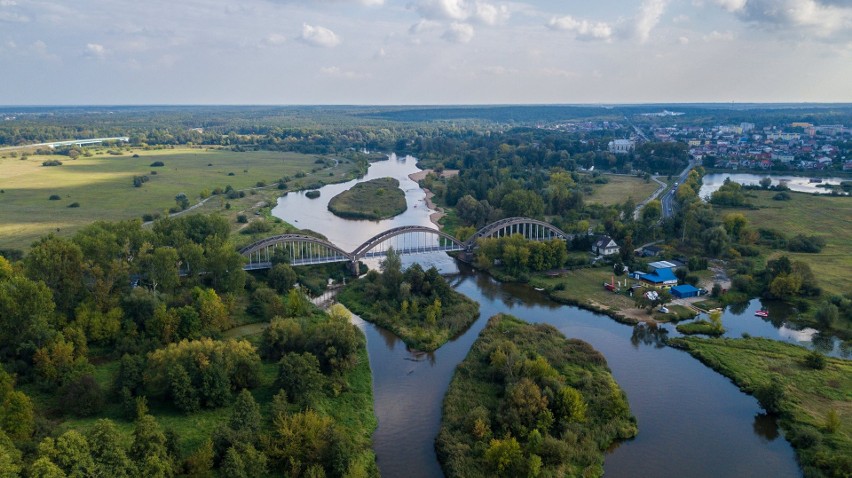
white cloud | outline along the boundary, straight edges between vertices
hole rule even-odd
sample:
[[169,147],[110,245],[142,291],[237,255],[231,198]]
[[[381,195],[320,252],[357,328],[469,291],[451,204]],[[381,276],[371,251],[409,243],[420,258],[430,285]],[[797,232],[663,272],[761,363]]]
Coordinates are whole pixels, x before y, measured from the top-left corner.
[[711,33],[703,36],[704,41],[710,42],[719,41],[732,41],[736,38],[733,32],[729,31],[721,32],[714,30]]
[[329,48],[337,46],[341,40],[332,30],[321,26],[312,26],[305,23],[302,27],[302,31],[298,39],[304,43],[312,46]]
[[471,16],[472,19],[486,25],[493,25],[504,22],[508,19],[510,15],[508,9],[505,5],[497,6],[484,2],[478,1],[473,4],[473,12]]
[[474,36],[475,31],[472,25],[465,23],[453,22],[441,37],[448,41],[456,43],[467,43],[471,41]]
[[86,46],[84,55],[91,58],[102,59],[106,56],[107,51],[103,45],[95,43],[88,43]]
[[278,33],[269,33],[263,40],[263,44],[269,46],[278,46],[284,44],[287,40],[286,36]]
[[465,20],[469,15],[467,2],[464,0],[421,0],[414,5],[416,9],[421,16],[427,19],[440,20]]
[[508,19],[510,15],[507,6],[503,5],[497,6],[483,0],[419,0],[413,5],[416,10],[424,19],[431,20],[456,21],[470,21],[487,25],[494,25]]
[[613,33],[613,29],[608,23],[602,22],[591,22],[587,20],[578,20],[570,16],[565,16],[561,17],[552,17],[547,26],[554,30],[567,31],[573,33],[575,37],[580,40],[602,40],[607,41],[611,40]]
[[634,21],[636,34],[640,42],[645,42],[649,39],[651,31],[656,27],[668,4],[668,0],[645,0],[640,7],[640,11]]
[[717,4],[725,9],[730,12],[734,12],[741,11],[746,5],[748,0],[714,0]]
[[409,33],[414,34],[430,31],[436,30],[440,28],[441,24],[435,21],[424,19],[422,19],[416,23],[409,28]]
[[689,44],[689,38],[684,36],[682,36],[678,38],[678,42],[682,45],[686,45]]
[[805,34],[812,34],[819,38],[830,40],[848,41],[852,36],[852,3],[848,0],[716,0],[716,3],[742,20],[756,26],[784,31],[793,29]]
[[320,68],[320,73],[326,76],[338,78],[355,79],[368,78],[369,75],[364,74],[353,71],[348,70],[344,70],[336,66],[326,67]]

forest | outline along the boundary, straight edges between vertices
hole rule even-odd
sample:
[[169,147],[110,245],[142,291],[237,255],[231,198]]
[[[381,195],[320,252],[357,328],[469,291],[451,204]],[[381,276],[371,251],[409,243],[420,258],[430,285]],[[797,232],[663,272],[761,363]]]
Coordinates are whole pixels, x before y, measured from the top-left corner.
[[[68,239],[48,235],[35,243],[24,258],[13,263],[0,257],[0,352],[5,370],[0,371],[0,466],[3,476],[213,476],[368,476],[378,474],[369,441],[375,423],[364,335],[348,322],[349,312],[340,307],[323,312],[315,308],[296,285],[299,275],[284,263],[263,274],[252,276],[242,271],[243,260],[229,241],[230,226],[219,216],[192,215],[177,219],[162,219],[145,229],[139,221],[95,222]],[[242,327],[263,333],[233,334]],[[254,322],[270,321],[268,327],[255,328]]]

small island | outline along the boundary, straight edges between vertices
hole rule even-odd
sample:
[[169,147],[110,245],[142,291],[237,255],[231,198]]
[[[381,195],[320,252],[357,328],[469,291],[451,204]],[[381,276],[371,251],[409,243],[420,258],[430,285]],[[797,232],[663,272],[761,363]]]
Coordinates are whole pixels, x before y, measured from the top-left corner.
[[360,183],[332,198],[328,205],[328,209],[337,216],[348,219],[378,220],[391,218],[405,212],[407,206],[404,192],[399,188],[400,184],[398,180],[388,177],[384,177]]
[[402,272],[399,255],[391,249],[386,259],[381,263],[382,273],[371,270],[364,278],[352,282],[337,295],[339,301],[364,319],[390,330],[400,337],[408,346],[421,351],[433,351],[468,328],[479,316],[478,304],[465,296],[453,290],[434,267],[425,271],[417,263]]
[[436,442],[436,450],[446,477],[573,476],[603,476],[604,451],[616,441],[631,438],[637,434],[636,420],[630,412],[626,397],[611,375],[603,356],[586,343],[575,339],[566,339],[555,327],[544,324],[530,324],[511,316],[501,314],[491,318],[465,359],[457,368],[444,401],[441,429]]

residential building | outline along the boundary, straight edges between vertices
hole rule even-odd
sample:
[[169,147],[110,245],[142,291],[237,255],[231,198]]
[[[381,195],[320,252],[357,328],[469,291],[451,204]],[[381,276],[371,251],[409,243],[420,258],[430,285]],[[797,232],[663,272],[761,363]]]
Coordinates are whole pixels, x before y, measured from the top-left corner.
[[619,254],[620,248],[614,240],[608,236],[602,236],[592,245],[592,252],[600,256],[606,256],[615,254]]

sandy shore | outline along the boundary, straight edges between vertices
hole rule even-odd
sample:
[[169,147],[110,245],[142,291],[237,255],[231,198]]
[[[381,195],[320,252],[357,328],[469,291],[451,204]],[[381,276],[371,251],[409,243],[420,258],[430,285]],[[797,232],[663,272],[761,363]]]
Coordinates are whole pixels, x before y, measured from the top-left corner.
[[[428,208],[434,211],[430,216],[430,221],[439,228],[441,227],[438,221],[446,215],[443,208],[437,207],[432,200],[434,193],[427,188],[423,188],[426,193],[425,201]],[[434,171],[430,169],[426,169],[409,175],[409,178],[416,182],[426,178],[429,173]],[[444,178],[452,177],[458,175],[458,170],[444,170],[440,176]]]

